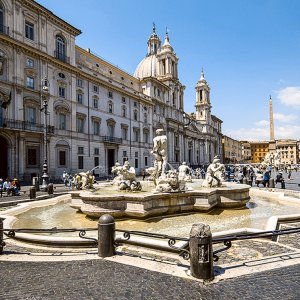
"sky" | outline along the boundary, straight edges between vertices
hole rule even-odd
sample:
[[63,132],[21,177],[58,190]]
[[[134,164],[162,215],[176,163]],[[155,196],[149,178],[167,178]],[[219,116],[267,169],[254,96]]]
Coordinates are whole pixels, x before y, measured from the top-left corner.
[[147,0],[38,0],[38,2],[61,18],[82,31],[76,39],[76,44],[84,49],[89,48],[96,54],[131,74],[133,74],[137,66],[147,53],[147,41],[152,32],[152,22],[156,24],[156,31],[163,42],[167,26],[171,44],[179,59],[179,79],[186,87],[184,99],[184,108],[186,112],[195,112],[195,86],[200,77],[201,69],[204,69],[205,77],[211,89],[212,113],[223,121],[222,128],[223,133],[235,139],[244,140],[269,140],[269,99],[271,94],[273,102],[275,139],[284,139],[288,138],[300,140],[300,1],[296,0],[180,0]]

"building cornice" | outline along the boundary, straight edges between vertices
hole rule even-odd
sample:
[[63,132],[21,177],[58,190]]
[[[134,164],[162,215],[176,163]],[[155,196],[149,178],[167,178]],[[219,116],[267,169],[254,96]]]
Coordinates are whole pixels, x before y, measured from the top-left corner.
[[26,7],[40,15],[44,16],[47,20],[50,20],[61,28],[63,28],[68,32],[75,36],[77,36],[82,33],[81,31],[70,24],[63,20],[52,12],[37,2],[33,0],[23,0],[21,1],[19,0],[20,5],[22,5]]

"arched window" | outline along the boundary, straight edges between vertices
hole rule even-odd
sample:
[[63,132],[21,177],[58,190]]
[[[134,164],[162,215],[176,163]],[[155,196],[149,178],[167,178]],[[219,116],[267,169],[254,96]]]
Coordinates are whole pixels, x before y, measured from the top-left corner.
[[56,36],[56,46],[55,57],[62,61],[66,62],[66,44],[64,39],[60,36]]
[[110,100],[108,103],[108,111],[109,113],[113,113],[113,104]]

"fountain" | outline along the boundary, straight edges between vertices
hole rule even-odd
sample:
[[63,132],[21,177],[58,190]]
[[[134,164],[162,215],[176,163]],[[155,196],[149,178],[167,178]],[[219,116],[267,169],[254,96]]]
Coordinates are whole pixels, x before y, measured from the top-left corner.
[[215,157],[213,163],[208,167],[206,180],[194,179],[192,181],[189,168],[184,161],[177,171],[169,165],[167,155],[167,138],[162,129],[156,130],[156,136],[153,140],[153,146],[152,153],[155,157],[153,167],[146,170],[150,175],[153,181],[143,182],[136,181],[135,169],[131,167],[127,160],[122,167],[118,162],[111,170],[116,176],[112,183],[102,183],[97,186],[95,191],[90,191],[72,192],[73,201],[72,199],[71,207],[83,212],[87,217],[98,218],[102,215],[108,213],[117,218],[145,218],[164,215],[191,212],[206,212],[216,207],[227,208],[235,208],[244,207],[249,200],[249,186],[240,184],[230,183],[224,182],[224,165],[220,163],[220,159]]

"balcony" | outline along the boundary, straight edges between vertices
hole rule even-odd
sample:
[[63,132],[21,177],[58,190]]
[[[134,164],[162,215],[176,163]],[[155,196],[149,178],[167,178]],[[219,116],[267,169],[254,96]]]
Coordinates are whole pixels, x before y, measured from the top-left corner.
[[[26,121],[17,120],[11,119],[5,119],[5,120],[1,122],[0,126],[1,126],[4,128],[18,130],[34,132],[38,132],[43,133],[44,131],[44,126],[43,124],[39,124]],[[54,134],[54,126],[47,125],[47,133],[50,134]]]
[[122,144],[122,138],[118,138],[109,136],[101,136],[103,142],[115,144]]
[[9,37],[9,27],[5,26],[2,24],[0,24],[0,34],[8,35]]
[[54,53],[54,57],[61,61],[65,63],[69,63],[68,64],[70,63],[70,58],[63,53],[61,52],[59,52],[55,50]]

